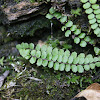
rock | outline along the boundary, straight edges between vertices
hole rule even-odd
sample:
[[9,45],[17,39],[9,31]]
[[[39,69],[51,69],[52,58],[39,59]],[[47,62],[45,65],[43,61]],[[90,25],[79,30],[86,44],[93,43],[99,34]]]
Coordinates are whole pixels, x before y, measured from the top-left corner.
[[0,88],[1,88],[6,77],[8,76],[9,72],[10,71],[6,71],[3,73],[4,74],[0,76]]
[[7,26],[7,32],[11,35],[13,36],[11,37],[18,38],[19,37],[20,38],[24,36],[33,36],[36,31],[41,30],[41,33],[45,27],[47,30],[50,28],[50,21],[49,20],[44,17],[46,16],[40,16],[42,15],[32,18],[29,20],[14,24],[15,25],[12,24]]
[[7,57],[10,55],[18,55],[19,54],[16,48],[16,44],[17,46],[18,42],[14,41],[12,42],[11,42],[4,44],[1,46],[0,47],[0,58],[4,56]]
[[80,0],[69,0],[68,2],[71,8],[75,8],[76,6],[76,8],[81,6],[82,2],[81,4]]
[[6,37],[6,33],[5,35],[6,31],[6,30],[4,26],[0,25],[0,42],[1,44]]
[[[0,28],[2,27],[6,29],[6,30],[7,31],[3,32],[2,33],[0,29],[0,44],[5,41],[5,42],[9,42],[11,40],[20,38],[24,36],[33,36],[36,31],[44,28],[50,28],[50,21],[43,16],[44,15],[46,14],[49,8],[48,4],[44,3],[45,2],[37,3],[39,2],[31,3],[28,1],[24,1],[17,3],[11,0],[10,2],[9,0],[5,3],[4,0],[2,0],[0,3],[2,3],[0,10],[0,24],[1,22]],[[4,7],[4,3],[6,4],[6,7]]]
[[36,16],[40,14],[45,15],[43,14],[47,13],[48,8],[47,4],[43,3],[44,2],[38,3],[39,2],[32,3],[24,1],[21,2],[17,3],[19,4],[7,6],[6,8],[1,7],[2,11],[5,15],[2,21],[2,23],[7,24],[14,23],[20,21],[26,20],[32,17]]

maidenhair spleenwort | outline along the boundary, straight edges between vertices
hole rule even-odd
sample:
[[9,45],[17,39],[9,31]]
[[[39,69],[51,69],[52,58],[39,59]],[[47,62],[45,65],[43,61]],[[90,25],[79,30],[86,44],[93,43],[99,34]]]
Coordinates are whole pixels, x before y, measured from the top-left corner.
[[88,70],[93,69],[97,66],[98,67],[100,67],[100,56],[96,57],[94,57],[90,54],[86,55],[84,53],[80,53],[79,55],[75,52],[70,53],[70,51],[68,50],[64,51],[63,49],[53,48],[49,46],[45,45],[44,44],[41,48],[39,44],[34,48],[34,44],[33,43],[27,44],[29,43],[20,43],[22,44],[18,44],[16,47],[19,51],[21,56],[26,59],[28,59],[31,64],[32,64],[36,63],[38,66],[42,66],[41,65],[45,67],[46,66],[48,66],[50,68],[54,68],[54,70],[64,71],[65,70],[67,72],[71,70],[74,72],[76,72],[83,73],[85,69],[87,72]]
[[46,18],[51,19],[54,17],[61,22],[64,26],[62,26],[61,30],[64,31],[65,31],[65,37],[69,37],[70,35],[74,35],[74,39],[73,37],[74,41],[74,43],[79,44],[80,44],[81,47],[86,47],[87,43],[88,44],[94,45],[95,43],[94,39],[90,39],[92,38],[89,36],[87,36],[87,34],[81,31],[82,30],[78,28],[78,25],[74,25],[72,21],[67,19],[69,18],[67,16],[62,14],[63,13],[58,12],[52,7],[51,7],[48,14],[47,13]]
[[[78,28],[78,25],[74,25],[74,24],[69,18],[68,20],[68,16],[65,15],[60,12],[56,11],[57,10],[52,7],[49,9],[49,13],[45,17],[51,20],[54,17],[62,23],[60,24],[64,24],[63,25],[61,29],[63,31],[65,31],[65,37],[69,37],[70,35],[74,35],[74,43],[78,44],[82,47],[86,47],[88,45],[86,44],[91,44],[94,48],[95,55],[98,55],[94,57],[92,54],[85,55],[84,53],[77,54],[77,52],[72,52],[71,54],[69,50],[64,51],[63,49],[53,48],[49,46],[45,45],[44,44],[41,48],[38,43],[34,49],[34,43],[27,44],[29,43],[22,43],[17,45],[16,47],[19,51],[21,56],[26,59],[28,59],[31,64],[32,64],[36,63],[39,66],[47,66],[50,68],[54,68],[54,70],[58,70],[63,71],[65,70],[67,72],[71,70],[74,72],[77,72],[82,73],[86,70],[87,71],[96,67],[100,67],[100,49],[99,47],[95,47],[96,44],[94,39],[91,38],[92,35],[90,36],[87,35],[87,33],[82,32],[82,30]],[[85,10],[85,14],[86,12],[89,22],[90,26],[94,33],[97,37],[98,39],[100,36],[100,7],[97,3],[96,5],[97,0],[79,0],[83,3],[83,7]]]
[[96,34],[98,38],[99,36],[100,38],[100,8],[99,4],[96,4],[97,0],[80,0],[83,4],[83,8],[85,9],[85,13],[88,15],[88,19],[92,29],[94,30],[94,34]]

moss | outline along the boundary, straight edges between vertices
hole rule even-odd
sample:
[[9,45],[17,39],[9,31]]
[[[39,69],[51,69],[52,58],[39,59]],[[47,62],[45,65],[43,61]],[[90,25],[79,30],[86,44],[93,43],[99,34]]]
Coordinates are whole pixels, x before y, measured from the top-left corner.
[[9,26],[8,26],[7,30],[8,28],[8,32],[12,34],[12,37],[14,34],[14,38],[15,36],[18,40],[18,37],[29,36],[33,36],[36,31],[41,30],[41,32],[44,32],[42,30],[45,28],[49,29],[50,25],[50,21],[43,16],[38,16],[37,18],[31,19],[27,22],[23,22],[19,24],[19,23],[14,25],[12,24]]
[[23,0],[13,0],[18,3]]
[[[34,65],[34,66],[27,64],[25,65],[24,65],[27,69],[28,70],[24,71],[22,75],[17,78],[15,78],[17,86],[16,87],[12,87],[8,89],[1,91],[0,90],[1,96],[2,98],[3,96],[3,100],[5,100],[4,99],[3,95],[7,95],[9,90],[9,92],[10,96],[8,97],[13,98],[20,98],[22,100],[28,99],[31,100],[57,100],[68,99],[68,100],[78,93],[78,91],[80,91],[84,89],[90,84],[94,82],[99,82],[100,80],[99,78],[92,80],[92,76],[95,75],[96,70],[91,70],[93,71],[86,72],[82,74],[77,74],[79,73],[74,74],[70,72],[66,73],[67,72],[60,72],[58,71],[54,72],[53,69],[50,69],[46,67],[38,67]],[[14,70],[12,70],[11,74],[8,78],[10,79],[8,81],[12,79],[13,77],[16,77],[16,74]],[[27,78],[28,77],[33,77],[37,78],[42,80],[43,81],[38,81]],[[20,66],[24,64],[23,63],[17,63],[17,66]],[[33,72],[32,69],[32,68],[34,68]],[[35,76],[34,77],[34,72],[35,72]],[[80,77],[81,75],[82,77],[82,78]],[[10,91],[13,90],[13,92]],[[13,62],[14,64],[14,59]],[[24,69],[19,69],[22,70]],[[70,80],[70,85],[69,83]],[[73,80],[74,78],[74,82]]]

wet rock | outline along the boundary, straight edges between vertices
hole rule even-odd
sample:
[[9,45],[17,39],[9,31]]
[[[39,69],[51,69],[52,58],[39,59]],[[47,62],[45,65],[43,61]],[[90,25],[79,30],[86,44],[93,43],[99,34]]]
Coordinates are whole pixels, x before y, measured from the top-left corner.
[[[36,31],[44,28],[50,28],[50,21],[43,16],[44,15],[46,14],[49,8],[50,7],[46,4],[42,2],[40,3],[36,2],[34,3],[30,3],[30,2],[26,0],[20,1],[22,2],[17,3],[11,0],[7,0],[5,3],[5,0],[1,0],[3,1],[0,1],[1,5],[0,10],[0,22],[1,26],[0,27],[3,27],[7,29],[5,30],[7,31],[3,32],[2,33],[0,29],[0,44],[5,41],[7,42],[16,38],[18,40],[17,38],[20,37],[20,38],[26,35],[27,36],[33,36]],[[6,4],[5,8],[4,5],[4,4]]]
[[14,42],[10,42],[5,44],[1,46],[0,47],[0,58],[4,56],[7,57],[10,55],[18,55],[19,54],[16,48],[16,45],[19,43],[15,41]]
[[[45,16],[49,9],[51,5],[47,3],[43,2],[39,3],[40,2],[30,3],[29,1],[25,0],[21,0],[21,2],[17,3],[12,0],[7,0],[5,4],[5,0],[2,0],[0,3],[1,3],[0,12],[0,18],[1,28],[3,27],[5,30],[6,28],[5,32],[0,31],[0,44],[4,44],[0,47],[1,48],[0,53],[1,56],[7,56],[12,52],[12,43],[9,42],[11,41],[18,40],[25,37],[30,36],[30,37],[35,35],[33,34],[39,34],[44,32],[44,29],[48,31],[48,28],[50,31],[50,22],[49,20],[45,18]],[[69,1],[67,0],[51,0],[51,4],[55,6],[58,10],[63,8],[66,3],[68,4]],[[69,0],[73,3],[76,4],[80,1],[76,0]],[[14,49],[13,49],[13,51],[17,51]],[[15,48],[15,44],[14,46],[13,48]],[[10,43],[7,43],[8,42]]]
[[4,38],[4,34],[3,34],[5,30],[4,31],[4,27],[0,26],[0,44],[2,42]]
[[39,3],[38,2],[32,3],[24,1],[21,2],[17,3],[19,4],[7,6],[8,7],[4,8],[1,6],[1,8],[3,12],[5,15],[2,21],[2,23],[7,24],[14,23],[20,21],[26,20],[32,17],[36,16],[40,14],[45,15],[43,14],[47,13],[48,9],[48,6],[44,3],[43,2]]
[[12,34],[12,37],[16,38],[26,36],[33,36],[36,31],[41,30],[42,33],[43,30],[41,29],[46,28],[48,30],[50,27],[50,21],[49,20],[44,17],[46,16],[40,16],[42,15],[36,17],[29,19],[31,20],[20,22],[21,23],[12,24],[7,26],[7,31],[11,36]]
[[0,24],[2,24],[2,22],[4,15],[0,7]]
[[1,25],[0,26],[0,45],[4,44],[12,40],[14,39],[8,35],[10,35],[11,34],[7,33],[7,30],[5,26]]
[[81,4],[80,0],[69,0],[68,2],[71,8],[78,7],[80,7],[82,3]]

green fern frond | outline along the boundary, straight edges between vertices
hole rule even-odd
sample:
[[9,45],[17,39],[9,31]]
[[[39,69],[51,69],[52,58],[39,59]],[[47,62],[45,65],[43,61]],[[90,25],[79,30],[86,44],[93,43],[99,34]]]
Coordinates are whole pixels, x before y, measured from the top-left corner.
[[83,4],[83,8],[85,9],[85,13],[88,15],[88,19],[91,26],[91,30],[92,28],[94,30],[94,34],[96,34],[98,38],[99,36],[100,38],[100,8],[99,4],[96,4],[97,0],[80,0]]
[[84,53],[80,53],[79,55],[75,52],[70,53],[70,51],[68,50],[64,51],[63,49],[53,48],[49,46],[44,45],[41,47],[40,48],[39,43],[35,48],[34,50],[34,44],[32,43],[29,44],[25,43],[20,43],[22,44],[18,44],[16,47],[19,51],[21,56],[26,59],[28,59],[31,64],[32,64],[36,63],[38,66],[42,66],[41,65],[45,67],[46,66],[48,66],[50,68],[54,68],[54,70],[64,71],[65,70],[67,72],[71,70],[74,72],[76,72],[83,73],[85,69],[87,72],[88,70],[93,69],[96,67],[94,66],[100,67],[100,56],[96,57],[94,57],[90,54],[86,55]]
[[46,18],[51,19],[54,17],[58,19],[56,20],[58,20],[65,26],[62,26],[61,30],[64,31],[65,31],[65,37],[68,37],[73,34],[74,35],[73,40],[74,38],[74,43],[79,44],[80,44],[81,47],[86,47],[87,44],[95,45],[95,41],[92,39],[91,38],[91,37],[86,35],[86,33],[81,32],[81,29],[78,29],[78,26],[73,24],[73,23],[70,19],[69,21],[66,15],[62,15],[61,13],[56,11],[52,6],[49,11],[49,14],[46,15]]

